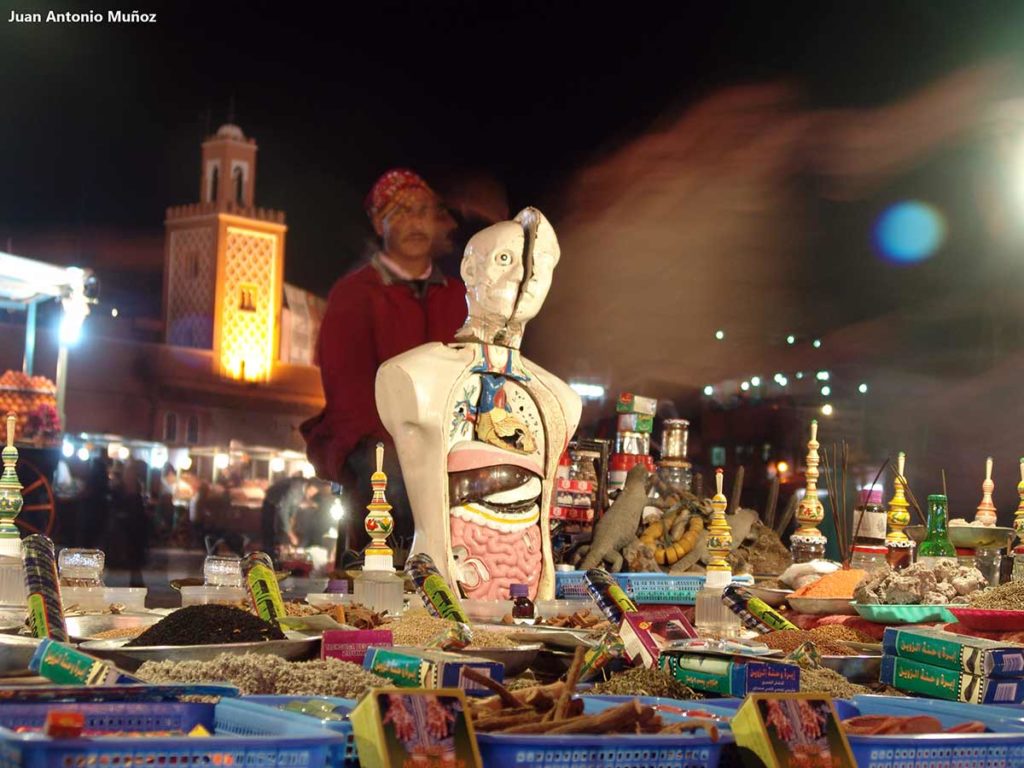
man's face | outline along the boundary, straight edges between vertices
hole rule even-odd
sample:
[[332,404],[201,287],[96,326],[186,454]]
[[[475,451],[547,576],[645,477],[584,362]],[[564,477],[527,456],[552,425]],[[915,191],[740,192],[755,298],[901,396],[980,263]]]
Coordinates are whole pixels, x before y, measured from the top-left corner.
[[375,221],[375,228],[378,234],[382,238],[385,252],[398,258],[421,259],[432,255],[439,228],[438,204],[436,198],[428,191],[418,188],[409,188],[400,193],[397,204],[381,220]]

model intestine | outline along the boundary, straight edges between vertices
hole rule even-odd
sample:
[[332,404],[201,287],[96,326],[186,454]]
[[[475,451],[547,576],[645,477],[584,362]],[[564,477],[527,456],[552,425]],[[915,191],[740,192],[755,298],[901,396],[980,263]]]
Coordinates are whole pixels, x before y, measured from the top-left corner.
[[427,552],[452,584],[468,597],[479,599],[506,599],[511,583],[528,583],[531,597],[553,598],[554,584],[548,513],[558,460],[578,422],[581,409],[579,398],[566,384],[523,358],[518,349],[526,322],[537,314],[545,298],[560,254],[554,230],[539,211],[528,207],[512,221],[496,224],[473,236],[463,257],[462,270],[470,314],[454,345],[427,344],[384,363],[378,373],[376,393],[381,420],[395,439],[416,523],[413,553]]

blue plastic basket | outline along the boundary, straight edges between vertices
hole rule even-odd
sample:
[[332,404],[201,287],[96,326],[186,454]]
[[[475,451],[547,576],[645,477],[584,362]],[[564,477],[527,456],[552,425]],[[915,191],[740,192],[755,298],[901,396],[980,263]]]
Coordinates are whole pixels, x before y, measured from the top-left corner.
[[[346,720],[317,720],[307,715],[302,715],[343,736],[345,740],[343,744],[331,745],[328,757],[328,765],[334,768],[359,768],[359,761],[352,728],[350,721]],[[297,696],[254,695],[244,697],[244,700],[254,702],[277,709],[294,701],[307,701],[312,699],[329,701],[337,707],[346,709],[345,714],[351,711],[356,705],[355,700],[324,696]]]
[[[330,746],[344,743],[344,736],[322,728],[317,722],[299,714],[271,710],[263,705],[226,698],[216,704],[158,702],[0,703],[0,768],[86,768],[104,765],[154,765],[289,766],[293,768],[319,768],[326,765]],[[190,730],[200,723],[212,733],[211,737],[101,737],[78,739],[52,739],[36,733],[16,733],[13,729],[23,726],[41,729],[50,710],[83,712],[87,727],[92,729],[137,731]]]
[[[720,731],[718,742],[714,742],[705,735],[616,735],[603,734],[567,736],[476,734],[483,766],[528,766],[532,768],[716,768],[724,750],[734,744],[731,732]],[[616,704],[610,697],[584,697],[584,711],[590,713],[600,712]],[[664,719],[670,722],[679,718],[670,714],[663,714]],[[640,698],[644,703],[655,703],[661,700]],[[691,702],[696,708],[701,702]]]
[[[967,734],[849,736],[850,747],[859,768],[1024,768],[1024,729],[1013,717],[1013,711],[1008,708],[999,708],[951,702],[934,702],[930,700],[874,696],[858,696],[852,701],[836,700],[835,705],[841,719],[863,714],[900,715],[915,714],[929,714],[935,717],[946,727],[969,720],[979,720],[1001,733]],[[991,712],[995,709],[1002,709],[1008,716]],[[933,707],[929,704],[940,704],[944,706]]]
[[[620,573],[612,575],[630,598],[640,604],[662,604],[691,605],[695,603],[697,594],[704,586],[705,578],[704,574],[686,575],[673,575],[654,573]],[[584,579],[584,571],[555,572],[556,582],[556,597],[560,599],[584,599],[589,598]]]

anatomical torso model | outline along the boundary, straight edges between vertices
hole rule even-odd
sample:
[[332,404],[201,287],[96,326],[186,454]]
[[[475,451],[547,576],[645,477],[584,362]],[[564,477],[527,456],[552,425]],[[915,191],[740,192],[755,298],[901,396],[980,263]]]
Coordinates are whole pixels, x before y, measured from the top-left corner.
[[531,598],[554,597],[554,570],[549,532],[549,511],[557,464],[580,419],[580,398],[564,382],[523,358],[518,350],[526,322],[537,314],[546,296],[560,252],[553,228],[538,210],[527,207],[513,221],[500,222],[474,235],[466,249],[462,264],[470,314],[454,345],[427,344],[386,361],[378,370],[375,401],[383,423],[394,438],[415,520],[415,536],[412,553],[428,553],[451,584],[472,599],[508,599],[510,584],[527,583]]

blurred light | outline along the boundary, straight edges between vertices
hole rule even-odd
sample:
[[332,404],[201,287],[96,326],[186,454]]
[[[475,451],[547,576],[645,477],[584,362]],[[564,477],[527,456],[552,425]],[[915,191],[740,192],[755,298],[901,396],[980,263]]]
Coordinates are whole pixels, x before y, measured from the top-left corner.
[[128,447],[121,445],[117,453],[117,458],[122,461],[127,461],[130,457],[130,451]]
[[285,460],[281,457],[278,456],[271,459],[269,463],[269,468],[271,472],[278,473],[285,471]]
[[776,466],[778,474],[783,474],[789,471],[789,467],[788,462],[784,461],[779,461]]
[[114,307],[111,310],[111,315],[113,318],[117,318],[119,314],[118,308]]
[[725,336],[725,334],[724,330],[720,329],[715,331],[715,338],[718,340],[724,340]]
[[167,462],[168,458],[168,453],[166,447],[161,444],[157,444],[150,450],[150,465],[154,467],[158,467],[162,468]]
[[80,461],[84,462],[88,461],[90,457],[90,453],[88,449],[84,446],[77,451],[77,457]]
[[120,458],[120,453],[123,447],[123,445],[119,442],[110,442],[107,447],[107,454],[108,458],[112,459],[116,459]]
[[302,465],[301,470],[303,477],[308,479],[314,477],[316,473],[315,469],[310,462],[304,462]]
[[73,444],[66,440],[62,442],[62,455],[66,458],[71,458],[75,454],[75,450]]
[[761,385],[761,380],[759,376],[755,376],[750,379],[750,381],[752,386],[757,387]]
[[814,339],[812,342],[812,346],[817,349],[821,347],[822,343],[820,339]]
[[791,345],[795,344],[796,340],[796,339],[795,335],[788,335],[786,338],[787,344]]
[[336,498],[332,502],[329,511],[331,519],[337,522],[342,520],[344,516],[344,511],[341,500],[342,499]]
[[605,398],[605,389],[603,386],[579,382],[571,382],[570,386],[581,398],[599,400]]
[[180,461],[180,470],[185,471],[192,469],[193,461],[191,457],[187,455]]
[[741,390],[746,391],[750,390],[750,382],[745,380],[745,381],[741,382],[740,386]]
[[227,454],[219,453],[214,456],[214,465],[215,469],[223,470],[228,468],[230,464],[230,458]]
[[804,373],[799,371],[795,374],[796,380],[800,380],[804,377]]
[[830,375],[828,371],[818,371],[816,374],[816,378],[820,381],[827,381],[830,379]]
[[822,396],[828,397],[831,393],[831,388],[827,385],[821,387],[820,392]]
[[65,313],[61,319],[59,327],[59,336],[61,345],[72,346],[76,345],[81,338],[82,324],[83,319],[71,313]]
[[946,237],[947,229],[943,216],[931,205],[918,201],[903,201],[890,206],[879,217],[874,226],[874,244],[882,257],[892,262],[900,264],[914,264],[931,256],[942,244]]
[[785,387],[788,385],[788,379],[784,376],[780,376],[777,380],[777,382],[780,386]]
[[866,394],[868,391],[868,385],[865,383],[861,383],[858,387],[858,391],[862,394]]
[[821,413],[826,416],[832,416],[834,411],[832,404],[825,403],[821,409]]
[[709,397],[714,394],[714,389],[712,385],[706,385],[703,390],[704,395]]

